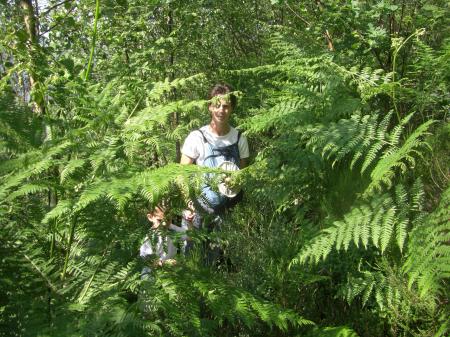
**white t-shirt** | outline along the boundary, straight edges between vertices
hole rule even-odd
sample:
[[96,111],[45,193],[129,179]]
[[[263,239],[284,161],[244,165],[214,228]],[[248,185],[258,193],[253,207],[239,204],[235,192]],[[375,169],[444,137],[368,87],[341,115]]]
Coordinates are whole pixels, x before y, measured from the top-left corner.
[[[175,257],[177,250],[171,238],[166,236],[161,235],[161,233],[157,231],[153,230],[151,234],[147,236],[144,242],[140,248],[140,257],[146,257],[152,255],[157,255],[162,262]],[[180,227],[172,224],[169,225],[169,230],[174,231],[179,233],[183,233],[187,231],[189,227],[185,226]],[[181,238],[182,241],[186,241],[186,237],[184,234]]]
[[[190,133],[186,139],[182,148],[181,153],[195,160],[197,165],[202,166],[205,158],[205,146],[202,134],[197,130]],[[238,136],[238,132],[235,128],[231,127],[229,132],[223,136],[219,136],[212,133],[208,124],[200,128],[208,142],[216,147],[228,146],[236,143]],[[238,145],[240,158],[243,159],[249,157],[249,149],[247,140],[245,136],[241,134]]]

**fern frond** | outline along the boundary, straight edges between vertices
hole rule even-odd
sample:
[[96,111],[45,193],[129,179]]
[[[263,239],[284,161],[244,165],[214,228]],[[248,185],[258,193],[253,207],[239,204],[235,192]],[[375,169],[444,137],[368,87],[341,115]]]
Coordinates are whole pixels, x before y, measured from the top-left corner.
[[413,133],[400,145],[400,138],[404,131],[404,128],[414,114],[407,115],[389,134],[386,129],[392,114],[391,112],[379,123],[377,115],[365,116],[354,115],[349,119],[343,119],[338,122],[327,126],[321,125],[309,128],[304,131],[303,138],[306,142],[306,146],[314,152],[320,151],[322,157],[328,160],[334,158],[332,165],[348,156],[353,155],[350,165],[352,169],[360,159],[364,158],[361,168],[361,173],[365,172],[372,164],[377,163],[370,174],[371,181],[365,192],[366,196],[375,190],[380,190],[384,185],[390,187],[397,171],[404,173],[409,167],[413,167],[416,162],[416,157],[422,157],[422,148],[430,146],[422,139],[428,134],[428,130],[434,121],[428,120],[415,129]]
[[367,66],[363,68],[359,68],[356,66],[351,67],[348,69],[333,62],[330,62],[330,66],[337,70],[339,73],[343,75],[344,79],[348,79],[352,83],[356,84],[359,92],[364,100],[367,100],[373,96],[383,91],[383,84],[390,83],[392,74],[385,74],[382,69],[373,69]]
[[103,182],[98,182],[91,185],[84,190],[75,206],[76,211],[77,210],[81,210],[85,208],[89,205],[93,203],[103,197],[107,193],[108,189],[108,184],[107,184]]
[[183,100],[179,100],[163,104],[151,105],[141,110],[133,117],[128,119],[125,124],[125,133],[141,132],[149,132],[156,126],[167,125],[167,118],[176,111],[185,115],[189,115],[194,111],[198,111],[204,109],[207,103],[207,100],[195,100],[189,101]]
[[274,325],[280,329],[286,331],[289,325],[296,326],[304,326],[313,325],[312,322],[300,316],[292,310],[283,309],[272,303],[258,299],[247,292],[227,285],[217,280],[213,282],[203,279],[200,281],[194,281],[193,285],[205,296],[209,305],[213,308],[215,312],[227,315],[233,320],[238,312],[244,317],[247,316],[247,325],[255,321],[255,317],[257,317],[270,326]]
[[314,152],[320,151],[322,156],[327,159],[334,158],[333,165],[337,162],[342,160],[353,153],[353,157],[350,165],[352,169],[358,161],[365,155],[361,170],[362,173],[371,165],[379,154],[387,145],[385,132],[386,124],[391,115],[387,116],[380,122],[378,122],[378,115],[354,115],[349,119],[342,119],[338,122],[330,125],[320,125],[313,127],[307,128],[304,132],[303,138],[306,142],[306,146]]
[[168,94],[173,90],[178,90],[185,87],[195,87],[201,85],[201,83],[206,81],[206,76],[202,72],[198,74],[184,78],[178,78],[170,82],[167,78],[164,82],[158,82],[154,84],[153,88],[148,95],[148,99],[158,101],[162,99],[164,95]]
[[50,168],[59,164],[58,156],[59,156],[65,151],[73,145],[70,141],[62,141],[61,143],[39,153],[26,154],[16,161],[14,166],[26,163],[28,164],[27,166],[18,168],[18,172],[3,178],[3,185],[0,189],[0,196],[7,195],[10,191],[12,189],[18,186],[28,179],[38,176],[46,171]]
[[391,307],[400,301],[401,296],[398,289],[391,285],[389,279],[381,271],[362,271],[360,277],[353,277],[349,279],[346,291],[346,299],[350,304],[356,297],[361,296],[362,300],[362,305],[365,306],[370,298],[374,298],[381,310],[387,307]]
[[[127,177],[119,177],[103,181],[98,180],[87,186],[80,196],[75,206],[76,211],[82,210],[91,204],[105,197],[109,199],[116,205],[118,209],[123,209],[133,195],[141,194],[144,198],[153,203],[157,203],[164,194],[169,191],[170,186],[174,184],[183,189],[189,188],[195,176],[201,176],[206,170],[194,165],[187,166],[176,164],[170,164],[160,168],[147,170],[139,174],[131,175]],[[185,191],[185,195],[189,195],[189,191]]]
[[450,277],[450,250],[448,244],[450,237],[450,221],[450,187],[442,194],[440,203],[435,211],[426,216],[418,218],[416,222],[417,226],[410,235],[412,240],[408,243],[407,258],[402,269],[409,279],[409,287],[417,284],[421,297],[432,295],[441,292],[445,285],[444,281]]
[[[393,148],[385,153],[379,161],[374,169],[371,173],[372,180],[365,193],[369,193],[375,189],[380,189],[382,183],[388,186],[392,186],[392,180],[395,174],[395,170],[399,168],[401,172],[405,172],[408,166],[404,163],[406,162],[411,165],[415,165],[414,155],[420,154],[419,149],[425,146],[429,147],[421,138],[428,134],[428,128],[436,121],[430,120],[417,127],[400,148]],[[397,143],[399,139],[391,139],[392,143]]]
[[318,327],[313,329],[310,333],[306,334],[306,336],[315,337],[359,337],[359,335],[353,330],[348,327],[344,326],[340,326],[336,327]]
[[381,253],[384,253],[395,237],[395,242],[399,249],[402,250],[406,241],[408,227],[415,215],[414,209],[406,202],[415,197],[414,190],[408,195],[403,187],[398,187],[393,196],[387,193],[375,197],[368,203],[362,203],[352,209],[349,213],[345,214],[343,220],[335,221],[332,226],[323,230],[310,244],[306,245],[292,261],[291,264],[304,264],[309,260],[316,263],[326,258],[333,249],[347,251],[352,241],[357,248],[361,242],[363,246],[366,250],[370,241],[374,247],[379,249]]
[[36,183],[25,184],[21,186],[18,190],[12,193],[4,200],[10,202],[19,197],[21,197],[30,194],[34,194],[40,192],[48,192],[48,191],[50,187],[52,185],[44,182],[38,183],[40,182],[34,182]]
[[56,219],[70,213],[72,209],[73,205],[72,201],[68,200],[62,200],[58,202],[58,203],[53,209],[46,214],[42,221],[44,223],[48,223],[52,220]]
[[269,109],[260,111],[260,114],[256,115],[248,120],[243,124],[243,128],[250,134],[256,134],[261,132],[266,131],[275,126],[279,127],[281,122],[286,119],[286,115],[293,114],[297,113],[305,99],[300,97],[295,99],[284,99],[279,103],[276,104]]
[[77,169],[81,168],[86,164],[86,160],[84,159],[73,159],[68,162],[68,163],[61,172],[60,177],[60,179],[61,183],[65,182]]

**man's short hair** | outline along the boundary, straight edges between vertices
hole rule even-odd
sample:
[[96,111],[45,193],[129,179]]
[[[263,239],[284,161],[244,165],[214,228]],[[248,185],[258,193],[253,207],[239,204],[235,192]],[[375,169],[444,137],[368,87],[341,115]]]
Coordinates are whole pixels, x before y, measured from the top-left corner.
[[218,83],[211,88],[208,95],[208,100],[210,100],[214,97],[220,95],[228,95],[230,102],[232,109],[233,107],[234,109],[237,104],[237,97],[232,93],[234,90],[231,85],[224,83]]

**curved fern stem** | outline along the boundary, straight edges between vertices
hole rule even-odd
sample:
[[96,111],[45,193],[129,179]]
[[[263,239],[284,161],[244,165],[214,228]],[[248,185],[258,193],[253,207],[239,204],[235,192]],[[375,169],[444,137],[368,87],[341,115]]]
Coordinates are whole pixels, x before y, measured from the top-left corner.
[[102,264],[107,251],[108,251],[108,247],[107,249],[105,249],[99,262],[94,272],[90,278],[88,282],[82,292],[79,299],[78,300],[79,303],[82,303],[83,300],[92,284],[92,283]]
[[33,269],[37,271],[40,276],[46,283],[49,289],[59,296],[61,296],[56,286],[54,285],[46,274],[46,273],[42,271],[40,267],[34,262],[32,258],[30,258],[27,254],[23,254],[23,255],[33,268]]
[[76,222],[74,218],[70,231],[69,238],[69,243],[66,254],[65,258],[64,265],[61,277],[61,280],[64,281],[67,270],[69,258],[70,256],[71,248],[73,241],[75,232]]
[[[422,28],[417,30],[412,34],[405,39],[394,51],[393,55],[392,76],[392,83],[395,83],[395,77],[396,62],[397,56],[399,52],[403,47],[412,37],[417,36],[423,35],[425,32],[425,28]],[[392,97],[394,108],[395,111],[398,119],[399,125],[401,122],[401,117],[398,110],[396,102],[395,93],[395,84],[392,87]]]
[[57,221],[53,221],[53,225],[51,229],[52,235],[51,234],[50,251],[50,258],[54,257],[53,256],[55,243],[55,230],[56,226],[55,222]]
[[97,33],[97,26],[100,9],[100,0],[96,0],[96,6],[94,24],[92,41],[90,54],[88,64],[86,71],[84,80],[86,81],[88,79],[90,71],[91,71],[93,58],[94,54],[96,41]]

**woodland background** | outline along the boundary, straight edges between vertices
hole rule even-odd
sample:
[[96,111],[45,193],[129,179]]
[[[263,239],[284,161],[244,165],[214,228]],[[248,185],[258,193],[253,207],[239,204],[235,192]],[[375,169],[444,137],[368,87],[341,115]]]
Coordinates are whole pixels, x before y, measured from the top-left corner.
[[[449,137],[450,15],[448,1],[390,0],[239,1],[235,0],[128,0],[0,0],[0,336],[449,336],[449,309],[450,242]],[[205,97],[209,86],[220,80],[232,84],[241,96],[232,123],[247,134],[252,149],[251,165],[233,178],[245,186],[245,199],[226,218],[222,232],[215,234],[222,243],[227,262],[213,268],[204,267],[200,251],[156,271],[151,283],[139,280],[144,262],[138,258],[138,249],[149,227],[144,217],[147,208],[168,197],[173,215],[179,213],[188,199],[196,195],[203,170],[178,164],[180,144],[189,132],[209,121]],[[210,234],[198,231],[192,237],[200,242]]]

